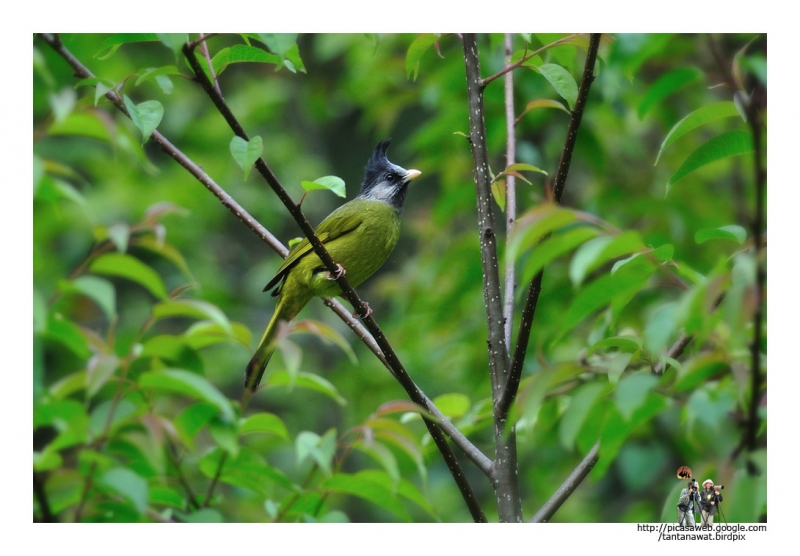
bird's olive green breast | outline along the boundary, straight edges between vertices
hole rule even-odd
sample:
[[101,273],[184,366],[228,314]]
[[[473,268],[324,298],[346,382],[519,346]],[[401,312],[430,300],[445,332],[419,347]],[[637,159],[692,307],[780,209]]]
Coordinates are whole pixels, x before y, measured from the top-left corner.
[[[400,236],[400,216],[394,208],[384,202],[357,198],[333,211],[318,227],[316,232],[330,231],[331,238],[324,243],[333,260],[345,268],[347,281],[355,288],[376,271],[385,263],[395,246]],[[340,294],[340,290],[335,281],[327,279],[327,271],[318,256],[312,251],[303,257],[287,278],[291,282],[296,281],[308,287],[314,296],[332,296]],[[348,232],[338,233],[337,230],[345,230],[351,228]]]

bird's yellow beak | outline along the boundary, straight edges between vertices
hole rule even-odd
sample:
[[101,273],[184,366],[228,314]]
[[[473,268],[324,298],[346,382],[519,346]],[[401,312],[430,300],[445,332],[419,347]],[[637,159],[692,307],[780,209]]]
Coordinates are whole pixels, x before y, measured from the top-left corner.
[[406,183],[411,181],[421,175],[421,171],[414,169],[410,169],[412,170],[408,170],[406,175],[404,179]]

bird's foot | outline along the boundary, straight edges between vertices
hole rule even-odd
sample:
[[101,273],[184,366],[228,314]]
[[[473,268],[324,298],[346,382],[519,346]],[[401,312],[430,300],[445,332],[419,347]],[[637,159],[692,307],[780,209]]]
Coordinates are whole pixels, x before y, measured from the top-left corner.
[[371,315],[373,311],[372,310],[367,302],[362,302],[360,309],[353,312],[352,316],[357,319],[361,320],[365,319]]
[[329,272],[325,275],[328,280],[336,280],[347,273],[346,272],[345,270],[340,264],[336,263],[337,270],[335,274],[333,274]]

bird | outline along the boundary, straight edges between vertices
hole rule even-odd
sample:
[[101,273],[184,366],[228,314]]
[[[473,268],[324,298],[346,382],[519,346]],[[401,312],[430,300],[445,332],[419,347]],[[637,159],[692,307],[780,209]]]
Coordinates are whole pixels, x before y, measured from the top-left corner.
[[[352,286],[356,287],[369,277],[385,263],[399,239],[401,217],[408,184],[422,174],[416,169],[407,170],[389,161],[385,153],[392,139],[385,139],[377,144],[365,167],[364,178],[358,195],[329,214],[314,230],[337,266],[337,275],[332,275],[315,252],[307,238],[298,243],[290,252],[274,276],[264,288],[265,292],[273,288],[272,297],[279,297],[274,312],[246,370],[245,387],[247,392],[255,392],[276,347],[274,339],[279,323],[292,321],[303,307],[315,296],[332,297],[342,293],[335,280],[344,273]],[[372,311],[366,306],[362,319]]]

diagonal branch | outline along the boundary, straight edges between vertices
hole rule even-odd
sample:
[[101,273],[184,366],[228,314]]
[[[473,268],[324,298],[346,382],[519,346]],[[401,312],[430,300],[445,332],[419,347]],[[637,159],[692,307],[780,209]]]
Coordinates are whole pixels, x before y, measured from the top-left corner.
[[557,490],[554,494],[529,521],[531,523],[544,523],[548,521],[581,483],[590,472],[599,459],[599,450],[600,444],[598,440],[593,446],[584,458]]
[[[566,137],[554,183],[554,202],[560,204],[569,170],[578,132],[588,96],[594,77],[594,68],[600,43],[601,33],[591,33],[586,60],[576,102],[568,127]],[[520,327],[515,348],[508,380],[503,391],[497,410],[503,415],[507,414],[517,394],[536,308],[541,290],[543,275],[543,269],[531,281],[529,287],[525,305],[522,312]]]

